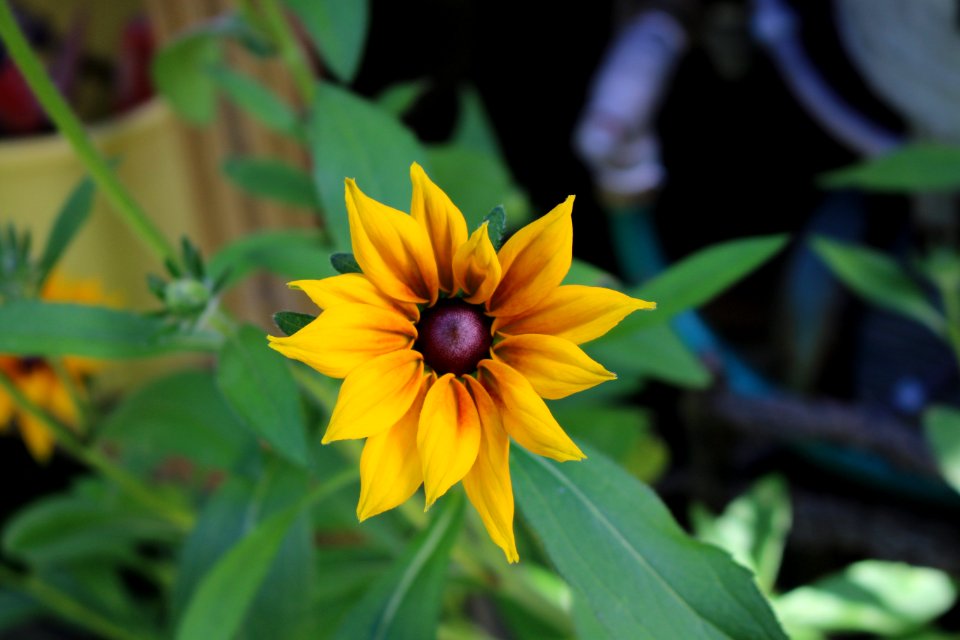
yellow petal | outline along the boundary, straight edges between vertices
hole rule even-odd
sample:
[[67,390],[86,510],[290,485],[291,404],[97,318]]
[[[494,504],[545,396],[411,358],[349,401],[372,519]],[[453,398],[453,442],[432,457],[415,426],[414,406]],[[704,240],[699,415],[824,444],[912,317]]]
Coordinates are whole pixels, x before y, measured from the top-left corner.
[[21,411],[18,416],[18,421],[22,439],[31,455],[38,463],[46,464],[52,456],[55,446],[55,437],[45,424],[27,412]]
[[513,530],[514,502],[509,466],[509,440],[495,405],[481,384],[472,377],[464,377],[466,385],[476,404],[481,424],[481,441],[477,459],[470,471],[462,481],[468,497],[478,512],[490,537],[504,552],[508,561],[515,564],[519,559]]
[[412,350],[401,350],[378,357],[357,368],[344,380],[332,415],[322,442],[325,444],[335,440],[367,438],[384,432],[399,421],[415,402],[423,382],[423,363],[421,354]]
[[345,190],[353,253],[365,276],[370,279],[379,290],[390,297],[401,301],[419,303],[436,301],[438,292],[438,285],[436,264],[428,236],[422,225],[404,213],[371,199],[363,193],[352,179],[347,179]]
[[484,222],[456,252],[453,262],[455,289],[462,290],[467,294],[464,300],[473,304],[479,304],[487,301],[499,284],[502,271],[496,252],[489,238],[487,222]]
[[602,336],[633,311],[656,308],[656,303],[635,299],[617,291],[605,288],[576,285],[565,285],[555,289],[537,305],[519,315],[495,318],[492,331],[507,335],[530,334],[546,334],[564,338],[576,344],[581,344]]
[[480,439],[480,424],[475,403],[463,384],[451,374],[445,374],[432,386],[425,397],[421,413],[417,439],[422,465],[427,508],[469,472],[477,457]]
[[398,312],[385,308],[362,304],[347,303],[329,308],[306,326],[289,337],[268,336],[269,346],[290,358],[302,361],[325,375],[337,378],[345,378],[356,368],[376,357],[410,347],[417,336],[415,325]]
[[575,196],[571,196],[546,215],[522,228],[504,244],[498,255],[503,271],[501,282],[488,302],[488,308],[492,316],[515,315],[533,307],[559,285],[569,270],[572,260],[572,207]]
[[493,360],[483,360],[480,364],[481,382],[492,398],[500,412],[503,425],[508,434],[521,445],[533,453],[560,461],[579,460],[586,457],[567,435],[553,417],[548,408],[527,380],[519,373],[507,365]]
[[301,290],[320,308],[325,310],[340,304],[359,303],[399,310],[407,317],[415,322],[419,317],[419,311],[416,304],[397,301],[384,294],[367,278],[363,274],[348,273],[317,280],[299,280],[288,283],[289,287]]
[[357,518],[361,521],[402,504],[414,494],[423,481],[421,462],[417,447],[417,433],[420,413],[427,386],[424,382],[417,398],[403,417],[392,427],[386,431],[368,438],[364,446],[360,462],[361,492],[357,510]]
[[542,397],[548,399],[560,399],[617,377],[605,369],[569,340],[546,335],[524,334],[505,338],[493,348],[494,358],[510,366],[528,380],[536,392]]
[[453,275],[453,260],[456,250],[467,240],[467,228],[465,219],[460,211],[437,185],[432,182],[418,163],[413,163],[410,169],[413,191],[411,206],[411,216],[424,227],[430,240],[436,262],[440,287],[448,293],[455,293]]

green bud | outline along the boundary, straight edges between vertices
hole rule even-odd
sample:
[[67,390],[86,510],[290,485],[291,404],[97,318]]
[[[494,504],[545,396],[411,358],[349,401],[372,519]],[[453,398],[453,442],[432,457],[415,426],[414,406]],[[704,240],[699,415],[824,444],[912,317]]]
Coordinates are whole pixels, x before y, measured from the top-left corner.
[[188,278],[182,278],[169,282],[166,286],[164,293],[164,299],[167,306],[171,311],[177,314],[187,315],[197,313],[205,309],[210,299],[210,293],[207,287],[201,282]]

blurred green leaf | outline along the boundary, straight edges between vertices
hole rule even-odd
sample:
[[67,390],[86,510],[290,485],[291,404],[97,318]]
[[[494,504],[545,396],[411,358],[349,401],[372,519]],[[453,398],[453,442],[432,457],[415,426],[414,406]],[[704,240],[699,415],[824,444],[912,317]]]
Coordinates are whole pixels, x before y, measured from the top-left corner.
[[120,459],[127,465],[143,473],[155,470],[162,461],[172,456],[181,456],[205,468],[231,469],[256,442],[226,403],[216,387],[212,373],[205,371],[183,371],[153,381],[123,398],[100,425],[97,431],[97,440],[102,448],[119,451]]
[[460,532],[464,503],[463,495],[459,492],[450,492],[435,510],[431,524],[414,540],[402,555],[371,587],[359,602],[349,611],[333,637],[337,640],[353,640],[359,638],[374,640],[416,640],[435,637],[447,573],[450,552]]
[[272,316],[275,324],[284,334],[288,336],[292,335],[314,320],[316,316],[296,312],[286,311],[279,311]]
[[785,234],[738,239],[710,246],[672,265],[665,271],[646,283],[629,292],[632,296],[657,303],[657,311],[650,313],[634,313],[608,334],[617,335],[629,333],[645,327],[665,323],[677,314],[702,305],[709,301],[756,269],[783,249],[789,239]]
[[386,88],[377,95],[376,100],[380,107],[397,117],[402,116],[414,106],[430,85],[426,78],[394,83]]
[[960,147],[926,143],[916,143],[899,148],[888,154],[865,162],[828,173],[820,178],[820,185],[829,188],[860,188],[870,191],[893,192],[922,192],[955,190],[960,188]]
[[785,628],[798,634],[813,632],[850,632],[892,636],[909,632],[934,619],[949,609],[956,600],[956,589],[948,575],[934,569],[913,567],[900,563],[866,560],[851,565],[841,573],[825,578],[811,585],[797,588],[775,599],[774,606]]
[[771,593],[779,570],[786,538],[792,522],[792,515],[787,488],[783,480],[775,476],[769,476],[756,482],[748,492],[731,502],[720,516],[713,516],[697,504],[690,514],[697,537],[730,553],[736,561],[753,571],[762,590],[766,593]]
[[40,283],[44,282],[50,272],[56,265],[65,250],[88,218],[92,205],[96,187],[90,178],[84,178],[73,190],[58,213],[48,237],[44,251],[39,263],[40,277]]
[[528,206],[523,195],[514,187],[511,176],[503,164],[490,153],[459,146],[446,145],[430,147],[429,152],[431,179],[441,187],[465,216],[469,230],[480,226],[486,214],[496,205],[503,205],[510,215],[509,222],[513,228],[528,217]]
[[571,267],[561,284],[576,284],[588,286],[597,286],[617,289],[621,289],[620,283],[615,276],[602,269],[584,261],[574,258],[572,262]]
[[[643,328],[627,334],[615,330],[591,343],[584,345],[585,351],[609,370],[619,374],[632,374],[657,379],[668,383],[691,388],[706,388],[712,381],[711,373],[695,354],[691,351],[668,324]],[[634,316],[640,315],[645,312],[637,312]]]
[[572,615],[576,631],[576,637],[584,640],[588,639],[593,640],[616,640],[615,636],[613,636],[604,628],[588,605],[586,597],[581,594],[575,594],[573,599],[572,608]]
[[316,211],[321,206],[310,175],[300,169],[279,160],[267,158],[251,158],[233,157],[225,160],[222,166],[223,173],[239,188],[252,194],[286,204]]
[[923,417],[924,430],[932,452],[936,458],[941,472],[946,480],[952,485],[954,489],[960,492],[960,410],[945,406],[934,406],[927,410]]
[[44,610],[34,599],[22,594],[10,591],[0,590],[0,633],[6,632],[42,614]]
[[765,599],[760,595],[749,573],[720,551],[687,537],[652,491],[598,453],[590,450],[586,461],[558,464],[514,447],[511,462],[517,501],[532,530],[540,537],[551,560],[576,593],[583,594],[596,617],[612,637],[644,639],[679,638],[724,638],[735,640],[785,637]]
[[295,138],[302,137],[298,115],[293,108],[268,88],[252,77],[225,66],[219,66],[209,71],[216,86],[228,96],[231,101],[249,113],[271,130]]
[[278,454],[299,465],[307,465],[306,426],[297,386],[283,357],[269,348],[264,331],[248,324],[226,340],[220,354],[216,377],[217,385],[226,400],[249,427],[268,442]]
[[937,309],[933,307],[922,290],[894,260],[879,252],[864,247],[849,245],[822,237],[816,237],[811,243],[814,251],[827,265],[838,279],[868,301],[890,311],[896,312],[922,324],[938,335],[943,335],[945,328],[944,318]]
[[152,71],[154,86],[168,100],[179,115],[193,124],[206,124],[212,120],[216,109],[216,87],[207,69],[218,66],[223,56],[221,45],[216,36],[204,27],[184,34],[165,45],[153,58]]
[[71,304],[41,302],[36,300],[15,300],[0,306],[0,353],[15,355],[44,357],[49,356],[72,355],[111,359],[135,358],[187,351],[210,351],[219,348],[219,339],[216,335],[204,333],[183,334],[174,331],[161,319],[110,308]]
[[286,4],[302,21],[327,66],[343,81],[352,82],[361,61],[367,32],[368,14],[367,0],[285,0]]
[[402,211],[408,210],[412,190],[409,175],[409,167],[413,161],[424,162],[425,153],[414,135],[392,115],[347,90],[321,82],[307,124],[307,136],[314,163],[313,176],[323,206],[326,229],[337,250],[349,251],[351,247],[349,229],[344,200],[344,179],[352,176],[366,195]]
[[304,230],[281,230],[248,235],[225,246],[209,260],[207,267],[215,279],[226,278],[226,284],[234,284],[253,271],[262,269],[291,280],[306,279],[320,279],[336,274],[329,263],[329,249],[325,244],[321,234]]
[[452,137],[452,142],[458,147],[474,151],[502,162],[503,156],[496,134],[479,94],[474,87],[466,87],[460,91],[460,111]]

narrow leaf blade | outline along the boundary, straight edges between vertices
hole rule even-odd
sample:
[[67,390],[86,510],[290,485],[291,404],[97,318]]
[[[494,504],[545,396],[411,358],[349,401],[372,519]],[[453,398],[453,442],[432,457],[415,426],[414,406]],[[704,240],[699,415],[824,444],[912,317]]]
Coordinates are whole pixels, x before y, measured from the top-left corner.
[[288,7],[302,20],[316,47],[320,51],[325,62],[340,79],[349,82],[353,80],[359,66],[366,38],[368,19],[368,11],[367,0],[285,0]]
[[41,282],[45,280],[48,274],[54,267],[76,234],[81,228],[89,216],[95,191],[95,186],[91,179],[87,178],[81,181],[71,193],[58,214],[48,238],[40,263]]
[[222,166],[224,174],[239,188],[253,195],[273,200],[285,204],[312,210],[319,210],[320,204],[313,183],[309,175],[300,169],[278,160],[267,158],[253,158],[233,157],[226,160]]
[[826,188],[860,188],[871,191],[892,192],[921,192],[954,190],[960,187],[960,147],[926,143],[919,143],[901,147],[889,154],[826,174],[819,180]]

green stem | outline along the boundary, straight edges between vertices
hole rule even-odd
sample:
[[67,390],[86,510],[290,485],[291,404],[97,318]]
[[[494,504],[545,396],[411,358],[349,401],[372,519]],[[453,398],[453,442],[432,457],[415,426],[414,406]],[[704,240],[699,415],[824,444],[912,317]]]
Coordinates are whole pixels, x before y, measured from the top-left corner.
[[261,0],[260,5],[263,11],[266,26],[283,60],[290,70],[305,105],[312,104],[315,92],[315,79],[303,50],[292,30],[279,0]]
[[159,257],[177,262],[176,253],[166,239],[153,224],[123,185],[119,181],[106,160],[93,144],[84,128],[49,77],[41,62],[32,50],[24,36],[6,0],[0,0],[0,39],[6,46],[13,60],[49,117],[70,143],[96,183],[121,217]]
[[22,392],[5,373],[0,372],[0,388],[11,396],[15,404],[42,422],[51,431],[62,448],[76,458],[112,481],[126,494],[148,508],[156,512],[186,532],[193,526],[194,518],[190,512],[179,505],[168,501],[157,494],[132,474],[116,465],[100,451],[86,448],[69,428],[25,396]]
[[61,617],[92,633],[93,635],[114,640],[137,640],[145,637],[142,631],[135,633],[122,628],[103,616],[36,576],[22,576],[0,564],[0,583],[10,588],[30,596]]

